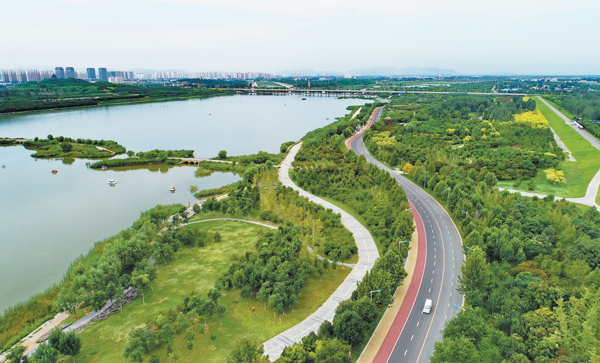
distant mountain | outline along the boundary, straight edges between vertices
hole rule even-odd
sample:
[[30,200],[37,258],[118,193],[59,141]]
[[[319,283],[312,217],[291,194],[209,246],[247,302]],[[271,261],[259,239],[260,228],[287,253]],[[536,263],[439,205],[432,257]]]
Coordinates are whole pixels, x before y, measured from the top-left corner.
[[386,67],[374,67],[374,68],[351,70],[345,73],[357,76],[429,76],[450,75],[457,75],[457,72],[451,69],[432,68],[422,67],[409,67],[401,69]]

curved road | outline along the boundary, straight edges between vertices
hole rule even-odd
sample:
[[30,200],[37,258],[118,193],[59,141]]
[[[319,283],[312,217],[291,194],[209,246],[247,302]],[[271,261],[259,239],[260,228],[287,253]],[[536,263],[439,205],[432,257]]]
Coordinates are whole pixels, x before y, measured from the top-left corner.
[[[393,326],[376,357],[374,362],[400,362],[427,363],[434,350],[434,342],[442,340],[442,330],[447,322],[461,310],[453,305],[463,306],[463,296],[457,292],[460,269],[463,260],[462,239],[453,221],[446,211],[437,201],[421,188],[371,157],[363,143],[361,133],[349,142],[351,149],[360,155],[364,155],[369,162],[390,173],[404,189],[409,200],[413,205],[422,220],[427,242],[425,265],[420,287],[409,315],[404,326]],[[433,299],[433,307],[430,314],[422,314],[422,308],[426,299]],[[373,120],[368,126],[380,118],[382,107],[375,111]],[[406,305],[411,309],[411,304]]]

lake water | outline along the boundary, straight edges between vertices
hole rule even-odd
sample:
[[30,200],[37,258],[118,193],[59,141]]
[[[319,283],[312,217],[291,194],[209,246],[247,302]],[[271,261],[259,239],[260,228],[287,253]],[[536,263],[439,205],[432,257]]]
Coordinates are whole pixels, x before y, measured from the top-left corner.
[[[188,187],[195,184],[200,189],[216,188],[240,180],[239,176],[229,173],[216,173],[204,178],[195,178],[195,168],[189,166],[120,168],[103,171],[88,169],[85,160],[77,159],[69,161],[33,159],[32,152],[20,146],[0,147],[0,275],[0,311],[41,291],[60,280],[70,263],[78,256],[87,253],[94,243],[116,234],[136,220],[141,212],[158,204],[187,203],[195,201]],[[333,122],[335,118],[346,114],[347,105],[363,104],[361,100],[309,97],[304,101],[298,96],[232,96],[200,100],[123,106],[0,117],[0,137],[44,137],[48,134],[68,136],[74,138],[111,139],[134,151],[145,151],[153,149],[193,149],[197,157],[210,157],[225,149],[231,155],[256,153],[260,150],[277,153],[282,142],[297,140],[309,131]],[[114,188],[107,185],[108,178],[118,181]],[[171,185],[178,187],[175,193],[168,191]],[[49,172],[54,169],[58,170],[57,175]]]

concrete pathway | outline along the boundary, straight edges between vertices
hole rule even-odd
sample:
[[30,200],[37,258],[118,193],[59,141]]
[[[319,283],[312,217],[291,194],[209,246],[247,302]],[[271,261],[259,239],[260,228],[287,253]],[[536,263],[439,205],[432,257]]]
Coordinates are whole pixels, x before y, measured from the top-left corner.
[[358,249],[359,260],[355,267],[334,293],[328,298],[322,306],[304,320],[295,326],[270,339],[264,343],[265,353],[269,355],[271,361],[277,360],[285,347],[301,341],[301,339],[312,331],[317,332],[319,327],[324,320],[332,321],[337,307],[341,301],[349,299],[357,284],[373,266],[379,255],[374,241],[368,230],[349,214],[338,207],[299,188],[289,179],[289,170],[293,161],[301,146],[301,143],[293,146],[283,162],[279,171],[279,179],[285,185],[299,192],[301,196],[307,197],[311,201],[342,215],[341,221],[344,226],[352,232]]
[[[598,208],[596,209],[600,210],[600,205],[595,203],[596,192],[598,191],[598,185],[600,185],[600,173],[597,173],[592,180],[592,182],[588,185],[588,189],[585,197],[577,198],[566,198],[555,196],[553,200],[560,200],[564,199],[570,202],[582,204]],[[521,191],[500,187],[497,189],[501,191],[507,190],[511,193],[519,193],[524,196],[531,197],[537,196],[539,198],[544,198],[548,195],[535,193]]]

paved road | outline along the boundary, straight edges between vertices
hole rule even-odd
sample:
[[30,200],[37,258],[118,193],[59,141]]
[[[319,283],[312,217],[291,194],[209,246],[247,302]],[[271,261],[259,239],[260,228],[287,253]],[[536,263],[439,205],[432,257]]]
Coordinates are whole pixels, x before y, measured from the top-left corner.
[[373,239],[368,230],[353,217],[338,207],[297,187],[289,177],[289,170],[294,159],[301,146],[300,142],[292,147],[279,169],[279,178],[282,184],[298,191],[301,196],[307,197],[310,201],[332,210],[341,215],[341,223],[353,234],[358,250],[359,259],[356,265],[335,292],[324,302],[322,306],[300,323],[276,336],[270,339],[264,343],[265,352],[272,362],[279,357],[284,348],[298,342],[312,331],[317,332],[319,327],[324,320],[333,321],[335,310],[341,301],[349,299],[357,284],[372,267],[379,256],[377,248]]
[[[423,222],[427,241],[425,265],[421,284],[414,304],[404,326],[390,331],[390,338],[397,338],[392,334],[399,335],[393,348],[383,346],[374,362],[402,362],[421,363],[428,362],[434,350],[434,342],[443,340],[441,332],[447,322],[461,310],[452,305],[463,306],[463,297],[457,292],[458,278],[463,257],[461,237],[451,218],[444,209],[437,201],[415,184],[386,167],[371,157],[363,144],[362,134],[350,141],[351,148],[360,155],[365,155],[368,161],[389,172],[404,189],[409,199],[416,209]],[[422,314],[422,309],[425,299],[433,299],[433,308],[430,314]],[[381,116],[381,108],[375,114],[375,121]]]
[[[590,142],[592,146],[600,150],[600,141],[586,131],[572,126],[580,135]],[[542,97],[538,97],[539,101],[540,100],[554,112],[570,126],[573,122],[572,121],[544,99]]]

